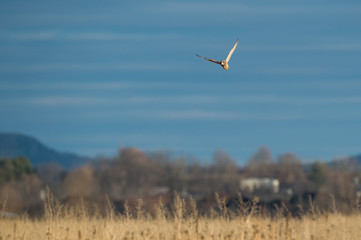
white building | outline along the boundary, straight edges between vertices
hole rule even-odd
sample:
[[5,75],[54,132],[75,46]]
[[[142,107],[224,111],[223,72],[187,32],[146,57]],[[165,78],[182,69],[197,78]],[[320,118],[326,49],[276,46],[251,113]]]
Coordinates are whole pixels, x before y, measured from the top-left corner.
[[271,178],[248,178],[240,180],[240,189],[243,191],[253,192],[256,190],[269,190],[273,192],[274,193],[278,193],[279,191],[279,184],[280,184],[279,180]]

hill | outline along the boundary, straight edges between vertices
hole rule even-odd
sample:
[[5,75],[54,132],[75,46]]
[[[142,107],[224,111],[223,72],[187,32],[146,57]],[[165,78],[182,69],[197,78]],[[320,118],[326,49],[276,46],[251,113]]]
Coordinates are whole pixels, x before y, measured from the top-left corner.
[[72,153],[64,152],[60,152],[53,149],[45,145],[33,137],[21,134],[11,133],[0,133],[0,157],[11,157],[11,158],[19,156],[27,157],[31,162],[34,167],[36,167],[40,164],[54,162],[66,169],[71,169],[78,166],[82,165],[87,162],[91,160],[91,158],[77,155]]

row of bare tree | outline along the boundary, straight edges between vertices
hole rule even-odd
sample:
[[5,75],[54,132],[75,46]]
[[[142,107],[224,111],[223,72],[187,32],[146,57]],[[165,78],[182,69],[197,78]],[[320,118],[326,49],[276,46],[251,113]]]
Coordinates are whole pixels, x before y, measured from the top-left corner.
[[226,153],[220,150],[215,152],[211,163],[205,164],[189,157],[175,156],[170,153],[164,152],[145,153],[135,148],[122,148],[117,156],[112,158],[100,157],[95,161],[68,172],[55,164],[48,164],[37,167],[35,173],[26,172],[19,177],[0,181],[0,202],[9,211],[19,213],[25,211],[33,215],[41,214],[43,202],[44,190],[47,186],[57,199],[70,204],[75,203],[80,199],[95,203],[102,207],[109,200],[114,203],[141,198],[150,200],[160,196],[171,201],[172,194],[177,192],[184,196],[191,196],[200,203],[207,203],[207,199],[215,193],[231,198],[241,191],[239,182],[247,178],[265,178],[278,179],[280,183],[280,192],[273,195],[267,192],[241,193],[245,196],[251,198],[256,197],[271,202],[276,199],[284,201],[291,206],[303,206],[309,204],[307,196],[312,196],[315,205],[322,209],[326,209],[330,204],[330,198],[335,199],[339,211],[350,212],[354,206],[360,190],[358,180],[361,176],[361,172],[355,167],[350,167],[350,162],[345,161],[329,164],[318,162],[310,164],[303,164],[299,158],[291,153],[285,153],[274,160],[270,151],[267,147],[261,147],[249,160],[248,164],[243,167],[238,166],[235,160]]

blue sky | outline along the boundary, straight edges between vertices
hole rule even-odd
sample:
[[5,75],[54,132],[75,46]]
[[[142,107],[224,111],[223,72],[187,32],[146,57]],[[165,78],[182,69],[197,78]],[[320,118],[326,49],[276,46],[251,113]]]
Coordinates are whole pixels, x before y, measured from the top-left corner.
[[[306,161],[318,159],[329,160],[335,157],[361,154],[361,3],[357,1],[169,1],[1,1],[0,7],[0,131],[25,133],[34,136],[55,149],[93,156],[98,154],[115,155],[120,146],[136,146],[143,150],[164,150],[195,157],[208,162],[216,149],[223,149],[240,163],[245,163],[260,146],[268,146],[275,157],[286,152],[292,152]],[[195,53],[219,60],[224,59],[238,37],[240,42],[230,62],[230,70],[224,71],[220,66],[196,57]]]

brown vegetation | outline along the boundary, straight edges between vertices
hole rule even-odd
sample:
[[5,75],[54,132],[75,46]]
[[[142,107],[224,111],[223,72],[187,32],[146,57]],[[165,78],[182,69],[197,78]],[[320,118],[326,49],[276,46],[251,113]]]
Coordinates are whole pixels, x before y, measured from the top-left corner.
[[0,218],[0,239],[45,239],[49,240],[58,239],[160,239],[237,239],[245,240],[250,239],[271,239],[294,240],[323,239],[327,240],[334,239],[359,239],[361,215],[357,208],[352,214],[347,216],[340,214],[337,210],[336,204],[333,200],[329,201],[329,211],[320,212],[316,206],[312,206],[309,211],[304,211],[300,208],[298,217],[291,217],[290,213],[285,204],[281,206],[273,217],[266,211],[260,208],[256,201],[248,202],[239,201],[237,209],[231,211],[225,207],[225,199],[217,195],[209,216],[201,216],[193,198],[182,198],[176,193],[171,208],[167,209],[160,199],[152,211],[145,211],[143,207],[143,200],[138,200],[132,209],[126,201],[124,205],[125,212],[121,215],[114,211],[114,206],[109,203],[106,214],[102,215],[81,203],[75,207],[71,207],[58,203],[50,194],[45,202],[45,215],[39,219],[32,219],[26,216],[15,219]]
[[[189,157],[177,156],[164,152],[145,153],[135,148],[128,148],[120,149],[119,154],[112,158],[99,158],[93,162],[68,172],[62,169],[56,164],[41,165],[34,171],[26,159],[11,160],[7,159],[0,162],[0,173],[4,173],[0,179],[0,203],[7,202],[7,211],[20,214],[26,213],[33,217],[40,217],[44,214],[43,205],[44,190],[48,187],[56,199],[64,204],[73,206],[82,201],[89,206],[96,204],[100,212],[104,213],[109,202],[115,206],[115,212],[124,213],[124,205],[126,201],[132,206],[139,198],[143,199],[144,209],[149,210],[155,207],[158,198],[162,197],[165,206],[169,209],[174,199],[174,193],[178,192],[183,197],[192,197],[196,203],[202,216],[209,215],[209,207],[217,193],[226,199],[227,208],[233,208],[238,191],[242,193],[243,201],[250,201],[257,198],[262,206],[272,213],[284,203],[294,217],[300,207],[307,209],[310,197],[320,210],[325,211],[328,207],[328,202],[331,194],[338,204],[338,211],[347,214],[352,213],[354,199],[360,196],[361,190],[360,180],[361,176],[361,168],[355,168],[355,162],[337,162],[328,165],[322,162],[317,162],[310,164],[303,164],[300,158],[291,153],[285,153],[274,159],[269,149],[262,146],[249,160],[248,164],[243,167],[237,166],[236,161],[226,153],[220,150],[216,151],[210,164],[201,163]],[[249,191],[240,188],[240,182],[248,178],[258,179],[267,178],[279,180],[279,187],[276,192],[269,189],[257,189]]]

